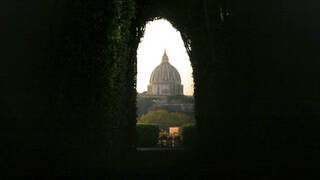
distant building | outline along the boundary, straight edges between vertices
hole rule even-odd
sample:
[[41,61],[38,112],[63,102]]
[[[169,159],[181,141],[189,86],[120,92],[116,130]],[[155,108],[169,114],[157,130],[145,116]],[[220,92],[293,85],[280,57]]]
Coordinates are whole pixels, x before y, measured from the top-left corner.
[[179,95],[183,95],[183,85],[181,84],[181,80],[180,75],[176,68],[169,63],[169,59],[165,51],[162,58],[161,64],[156,67],[153,71],[150,77],[150,86],[149,84],[147,93],[150,95]]
[[190,115],[193,119],[194,113],[194,100],[193,96],[183,96],[183,86],[181,83],[181,78],[179,73],[176,68],[169,63],[169,59],[165,50],[161,62],[153,71],[151,75],[148,87],[148,91],[138,94],[137,100],[138,108],[138,116],[147,113],[149,110],[164,109],[170,112],[179,112],[184,113]]

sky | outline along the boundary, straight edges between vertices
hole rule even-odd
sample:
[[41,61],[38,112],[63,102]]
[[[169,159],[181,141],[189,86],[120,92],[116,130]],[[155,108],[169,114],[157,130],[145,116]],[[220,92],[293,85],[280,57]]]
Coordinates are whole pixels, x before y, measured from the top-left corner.
[[175,29],[167,20],[163,19],[153,21],[149,22],[146,25],[144,37],[142,38],[137,51],[137,90],[139,93],[147,91],[147,87],[149,83],[150,76],[155,67],[159,65],[161,62],[161,60],[165,49],[169,58],[169,62],[177,69],[180,74],[182,82],[184,89],[184,95],[193,95],[194,90],[193,86],[192,67],[182,39],[180,32]]

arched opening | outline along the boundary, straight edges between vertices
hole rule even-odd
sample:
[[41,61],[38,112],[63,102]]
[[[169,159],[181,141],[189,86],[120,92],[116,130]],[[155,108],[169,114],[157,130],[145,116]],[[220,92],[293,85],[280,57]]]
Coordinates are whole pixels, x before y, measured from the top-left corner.
[[137,143],[137,147],[173,148],[182,148],[191,146],[193,140],[195,135],[195,127],[196,123],[194,113],[194,84],[192,68],[189,56],[183,40],[179,31],[173,27],[171,23],[167,20],[162,18],[157,18],[146,23],[144,34],[140,41],[137,51]]

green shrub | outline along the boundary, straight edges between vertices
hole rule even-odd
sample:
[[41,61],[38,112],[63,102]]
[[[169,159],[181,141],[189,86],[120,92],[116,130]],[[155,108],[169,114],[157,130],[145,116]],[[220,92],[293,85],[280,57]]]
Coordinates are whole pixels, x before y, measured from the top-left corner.
[[137,146],[140,147],[151,147],[155,146],[158,142],[159,130],[159,125],[155,124],[151,124],[143,123],[144,124],[138,123],[137,126]]
[[182,141],[182,145],[185,147],[193,147],[191,146],[195,145],[196,137],[196,128],[195,124],[186,124],[182,126],[181,126],[179,130],[179,135]]

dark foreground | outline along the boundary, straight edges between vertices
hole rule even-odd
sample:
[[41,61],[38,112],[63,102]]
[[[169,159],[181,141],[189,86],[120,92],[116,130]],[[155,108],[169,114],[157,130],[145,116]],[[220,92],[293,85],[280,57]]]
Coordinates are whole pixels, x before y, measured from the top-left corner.
[[241,167],[227,168],[219,167],[213,162],[211,162],[205,159],[201,159],[190,150],[182,148],[137,148],[137,155],[130,160],[128,167],[121,170],[121,172],[116,173],[115,176],[122,178],[144,178],[167,179],[210,179],[216,178],[223,179],[263,179],[286,178],[306,178],[315,179],[319,177],[317,168],[312,169],[308,168],[288,168],[284,167],[280,168],[266,167]]

